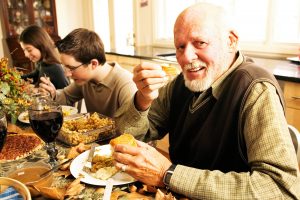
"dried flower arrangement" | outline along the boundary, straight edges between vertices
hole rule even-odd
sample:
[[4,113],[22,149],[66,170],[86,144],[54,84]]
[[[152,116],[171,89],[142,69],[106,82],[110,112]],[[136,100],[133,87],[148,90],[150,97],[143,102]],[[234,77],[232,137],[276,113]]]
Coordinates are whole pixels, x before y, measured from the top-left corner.
[[27,92],[27,89],[30,83],[22,79],[21,78],[21,72],[20,72],[14,68],[8,66],[8,58],[1,58],[0,61],[0,109],[4,111],[11,119],[12,122],[16,122],[15,121],[20,113],[27,109],[29,105],[29,92]]

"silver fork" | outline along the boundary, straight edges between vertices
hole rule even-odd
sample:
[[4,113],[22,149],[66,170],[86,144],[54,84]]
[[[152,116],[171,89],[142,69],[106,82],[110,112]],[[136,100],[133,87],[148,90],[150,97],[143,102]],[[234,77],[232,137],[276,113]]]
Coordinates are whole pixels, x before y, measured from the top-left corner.
[[83,171],[90,171],[90,170],[92,167],[92,161],[95,150],[95,149],[97,145],[96,143],[93,143],[90,150],[87,161],[86,162],[83,168]]

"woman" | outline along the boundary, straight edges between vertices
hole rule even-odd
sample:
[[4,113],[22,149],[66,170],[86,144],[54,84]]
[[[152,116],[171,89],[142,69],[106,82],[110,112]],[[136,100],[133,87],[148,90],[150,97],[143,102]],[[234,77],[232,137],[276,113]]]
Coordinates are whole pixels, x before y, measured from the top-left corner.
[[57,89],[61,89],[68,85],[69,85],[69,81],[65,75],[63,69],[60,64],[59,58],[59,54],[55,46],[53,41],[46,31],[42,28],[36,25],[31,25],[26,28],[21,34],[19,40],[22,48],[26,57],[30,59],[35,65],[35,70],[28,74],[22,76],[23,79],[33,79],[33,83],[37,88],[39,83],[40,77],[44,76],[48,77]]

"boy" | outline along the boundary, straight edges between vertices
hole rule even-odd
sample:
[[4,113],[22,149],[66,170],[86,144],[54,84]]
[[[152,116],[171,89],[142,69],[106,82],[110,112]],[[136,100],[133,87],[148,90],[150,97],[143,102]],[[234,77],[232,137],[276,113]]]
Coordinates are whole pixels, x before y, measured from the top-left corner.
[[57,91],[50,81],[43,77],[41,79],[40,87],[48,91],[54,100],[63,105],[74,105],[74,103],[83,99],[85,100],[87,112],[97,112],[112,118],[116,111],[125,103],[132,98],[137,89],[134,82],[132,80],[132,74],[128,71],[124,69],[116,63],[106,63],[104,46],[99,36],[95,32],[82,28],[74,30],[63,39],[57,42],[56,45],[60,53],[61,61],[65,71],[65,75],[74,80],[69,86]]

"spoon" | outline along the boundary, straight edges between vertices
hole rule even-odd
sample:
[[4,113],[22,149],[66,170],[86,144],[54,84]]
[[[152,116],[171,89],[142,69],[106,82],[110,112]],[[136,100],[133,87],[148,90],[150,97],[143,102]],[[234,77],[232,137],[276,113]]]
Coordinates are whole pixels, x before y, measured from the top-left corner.
[[72,161],[74,158],[70,158],[72,159],[69,159],[55,166],[49,170],[41,174],[40,177],[42,178],[48,175],[50,172],[55,171],[65,164],[66,164]]

